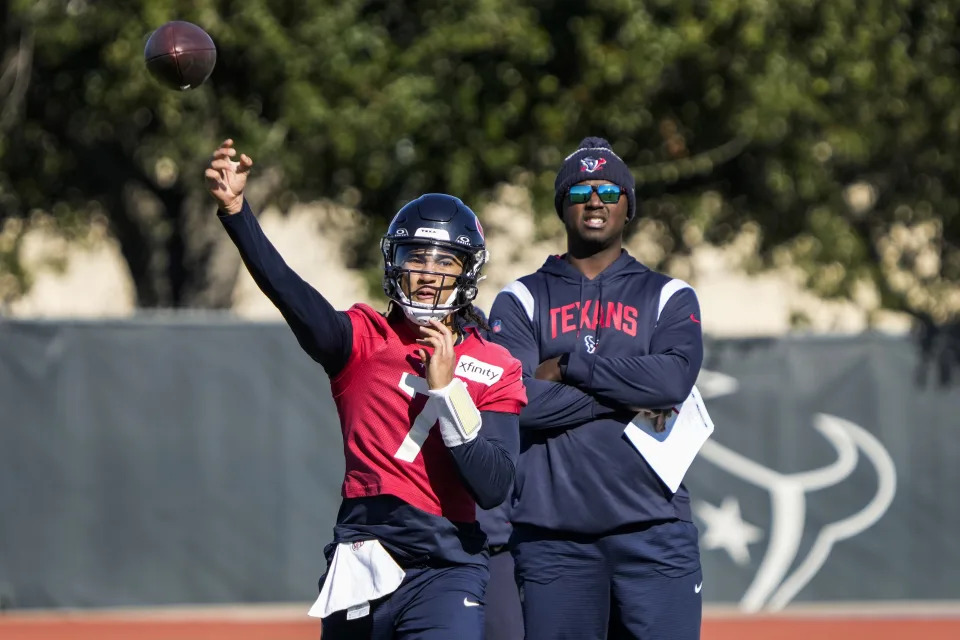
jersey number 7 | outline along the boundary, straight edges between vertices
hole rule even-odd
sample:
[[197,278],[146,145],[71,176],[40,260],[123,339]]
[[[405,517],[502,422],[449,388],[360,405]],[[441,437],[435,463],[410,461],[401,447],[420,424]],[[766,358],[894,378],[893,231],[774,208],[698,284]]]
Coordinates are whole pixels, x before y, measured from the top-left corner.
[[[394,456],[399,459],[406,462],[413,462],[419,454],[432,428],[437,423],[437,416],[435,412],[433,403],[428,401],[413,422],[411,427]],[[427,381],[421,377],[406,372],[401,375],[399,382],[399,388],[413,399],[419,394],[426,395],[429,388]]]

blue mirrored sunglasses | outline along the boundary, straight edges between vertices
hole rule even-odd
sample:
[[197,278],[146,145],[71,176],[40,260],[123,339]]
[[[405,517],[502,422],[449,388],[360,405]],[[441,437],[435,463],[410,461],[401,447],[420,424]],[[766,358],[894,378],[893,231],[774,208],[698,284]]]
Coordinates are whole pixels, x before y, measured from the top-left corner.
[[575,185],[569,188],[568,195],[571,203],[576,204],[582,204],[589,201],[594,191],[598,194],[599,199],[606,204],[617,203],[623,191],[619,185],[613,184],[603,184],[601,185]]

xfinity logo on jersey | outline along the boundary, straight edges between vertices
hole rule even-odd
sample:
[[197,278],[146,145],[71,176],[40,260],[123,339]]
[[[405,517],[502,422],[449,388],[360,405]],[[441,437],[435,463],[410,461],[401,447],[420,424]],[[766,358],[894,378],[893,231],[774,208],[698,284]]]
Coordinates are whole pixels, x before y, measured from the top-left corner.
[[490,386],[499,380],[504,372],[503,368],[490,364],[481,361],[466,355],[460,357],[456,367],[455,375],[464,378]]
[[581,302],[576,302],[560,307],[550,308],[551,328],[551,338],[555,338],[560,334],[564,334],[580,329],[613,328],[632,336],[636,336],[638,311],[635,307],[618,302],[607,302],[604,308],[597,300],[586,300],[581,310]]

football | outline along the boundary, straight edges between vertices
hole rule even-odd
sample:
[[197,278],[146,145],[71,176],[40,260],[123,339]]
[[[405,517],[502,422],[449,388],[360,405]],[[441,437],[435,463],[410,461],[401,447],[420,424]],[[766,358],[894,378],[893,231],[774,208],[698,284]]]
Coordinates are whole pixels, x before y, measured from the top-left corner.
[[145,62],[148,70],[155,79],[165,86],[180,90],[186,90],[198,87],[210,76],[215,66],[217,53],[214,42],[207,32],[195,24],[184,21],[171,21],[157,28],[150,36],[145,46],[144,53]]

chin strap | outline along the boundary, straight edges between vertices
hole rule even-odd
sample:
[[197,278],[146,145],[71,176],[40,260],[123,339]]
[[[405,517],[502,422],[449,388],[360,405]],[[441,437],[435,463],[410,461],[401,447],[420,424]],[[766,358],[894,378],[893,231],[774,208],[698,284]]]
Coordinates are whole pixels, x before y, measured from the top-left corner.
[[401,303],[399,304],[405,316],[411,321],[419,325],[425,326],[429,324],[430,319],[434,319],[441,322],[452,312],[445,310],[437,310],[426,308],[422,308]]
[[455,378],[446,387],[439,389],[430,389],[428,393],[435,405],[438,416],[438,425],[445,445],[449,448],[459,446],[470,442],[476,438],[482,425],[481,415],[462,380]]
[[422,305],[411,301],[398,287],[398,302],[406,317],[414,323],[425,326],[429,324],[430,319],[434,319],[442,322],[447,316],[456,311],[456,309],[444,308],[437,307],[448,307],[456,297],[459,289],[455,288],[443,305],[434,306],[432,305]]

